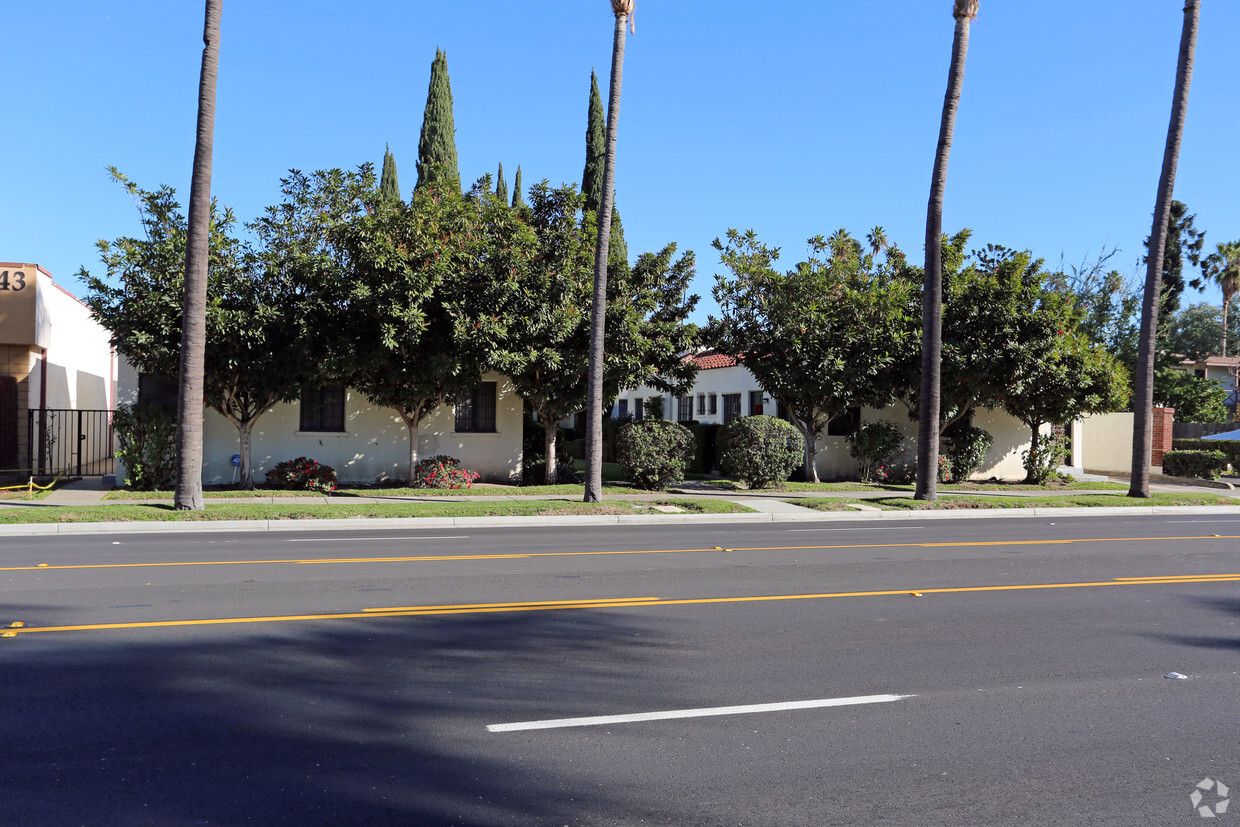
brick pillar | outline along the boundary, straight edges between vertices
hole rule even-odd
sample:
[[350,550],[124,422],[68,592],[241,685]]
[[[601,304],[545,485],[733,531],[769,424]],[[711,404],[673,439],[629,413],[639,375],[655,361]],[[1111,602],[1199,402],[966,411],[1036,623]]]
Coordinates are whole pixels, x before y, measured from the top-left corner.
[[1174,408],[1154,407],[1152,411],[1153,421],[1153,435],[1150,465],[1160,467],[1163,463],[1163,453],[1173,449],[1173,436]]

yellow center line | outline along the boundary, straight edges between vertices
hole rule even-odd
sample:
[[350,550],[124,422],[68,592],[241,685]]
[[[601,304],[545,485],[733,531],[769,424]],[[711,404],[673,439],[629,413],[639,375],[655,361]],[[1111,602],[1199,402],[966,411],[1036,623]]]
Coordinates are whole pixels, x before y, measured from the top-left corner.
[[1204,575],[1192,578],[1172,576],[1162,579],[1119,579],[1093,582],[975,586],[800,594],[668,599],[647,597],[590,599],[538,602],[461,604],[365,610],[361,612],[252,617],[149,621],[40,627],[7,628],[4,635],[11,636],[51,632],[91,631],[268,623],[299,621],[336,620],[545,611],[575,609],[619,608],[808,600],[851,597],[872,597],[917,594],[921,595],[959,593],[1039,590],[1117,586],[1169,585],[1192,583],[1240,582],[1240,574],[1227,575]]
[[305,558],[250,560],[114,563],[20,566],[0,567],[0,572],[35,571],[39,572],[84,569],[160,568],[205,566],[352,564],[496,560],[571,557],[708,553],[726,551],[732,553],[768,551],[794,551],[871,549],[977,547],[1057,545],[1128,542],[1212,540],[1240,539],[1240,535],[1203,535],[1197,536],[1093,538],[1079,538],[1044,540],[1003,540],[813,545],[712,548],[616,550],[606,551],[575,551],[454,555],[336,558]]

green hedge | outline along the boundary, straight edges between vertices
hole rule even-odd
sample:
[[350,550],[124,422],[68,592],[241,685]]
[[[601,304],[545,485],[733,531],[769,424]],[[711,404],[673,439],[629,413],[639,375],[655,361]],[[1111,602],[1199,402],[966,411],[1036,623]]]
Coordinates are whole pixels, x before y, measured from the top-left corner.
[[1192,439],[1173,439],[1173,449],[1177,451],[1221,451],[1226,457],[1228,462],[1235,468],[1240,468],[1240,440],[1214,440]]
[[1216,479],[1227,464],[1227,456],[1220,450],[1174,450],[1163,454],[1163,473],[1173,476],[1209,479]]

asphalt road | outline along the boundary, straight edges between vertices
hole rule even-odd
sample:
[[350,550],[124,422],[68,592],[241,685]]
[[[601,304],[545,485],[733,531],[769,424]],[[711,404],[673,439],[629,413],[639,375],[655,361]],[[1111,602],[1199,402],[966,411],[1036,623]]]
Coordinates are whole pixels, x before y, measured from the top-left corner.
[[[437,530],[4,538],[0,550],[0,626],[21,622],[0,644],[0,825],[363,824],[491,825],[1148,824],[1200,823],[1189,796],[1204,778],[1240,786],[1240,517],[1185,516],[862,523]],[[1200,807],[1221,803],[1214,786],[1202,794]],[[1240,822],[1240,805],[1210,823]]]

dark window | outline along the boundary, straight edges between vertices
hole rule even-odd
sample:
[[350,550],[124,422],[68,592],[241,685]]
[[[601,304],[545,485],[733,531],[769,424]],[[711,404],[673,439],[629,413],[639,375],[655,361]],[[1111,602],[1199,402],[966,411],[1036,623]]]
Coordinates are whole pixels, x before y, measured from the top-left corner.
[[749,391],[749,409],[750,415],[760,415],[764,413],[763,404],[763,391]]
[[693,399],[690,395],[683,397],[677,397],[677,420],[680,422],[688,422],[693,420]]
[[713,393],[709,393],[709,414],[714,415],[718,414],[717,398],[717,394]]
[[1206,378],[1206,369],[1195,369],[1194,371],[1195,375],[1199,378]]
[[634,398],[634,418],[637,422],[643,420],[644,416],[644,407],[642,398]]
[[741,393],[734,393],[732,394],[723,394],[723,420],[725,425],[741,417]]
[[706,412],[706,396],[703,392],[697,395],[697,413],[703,416]]
[[300,402],[300,419],[299,430],[306,432],[344,432],[344,418],[345,387],[341,384],[330,384],[316,387],[310,387],[303,389]]
[[628,414],[628,399],[620,399],[618,405],[617,418],[625,418]]
[[826,435],[836,437],[848,436],[857,432],[860,424],[860,407],[850,407],[839,413],[828,423]]
[[458,396],[456,401],[455,428],[456,432],[476,432],[491,433],[496,432],[496,404],[497,382],[482,382]]
[[175,417],[178,405],[179,393],[178,383],[176,379],[145,373],[140,373],[138,379],[138,403],[160,407]]

